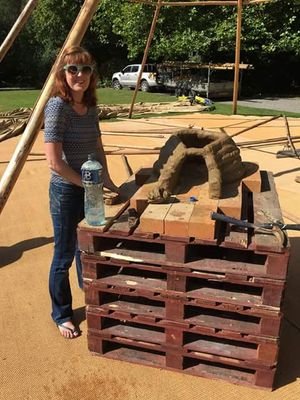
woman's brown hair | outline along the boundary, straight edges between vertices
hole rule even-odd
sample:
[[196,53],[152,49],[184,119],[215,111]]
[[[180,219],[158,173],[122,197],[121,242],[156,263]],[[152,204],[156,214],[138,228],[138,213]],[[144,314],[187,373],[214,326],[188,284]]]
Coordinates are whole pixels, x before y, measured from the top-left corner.
[[[78,46],[72,46],[65,49],[63,53],[55,74],[55,82],[53,90],[53,95],[61,97],[64,101],[72,103],[73,101],[72,92],[66,80],[64,66],[67,64],[84,64],[91,65],[95,66],[95,62],[93,58],[89,52],[83,48]],[[97,104],[96,89],[97,79],[97,75],[95,67],[90,78],[90,83],[88,89],[84,93],[83,99],[83,103],[87,106],[94,106]]]

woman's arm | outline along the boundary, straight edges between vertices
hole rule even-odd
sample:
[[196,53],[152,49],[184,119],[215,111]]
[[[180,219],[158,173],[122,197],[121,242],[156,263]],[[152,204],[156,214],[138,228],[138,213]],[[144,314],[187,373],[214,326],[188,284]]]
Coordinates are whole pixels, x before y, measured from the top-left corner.
[[117,193],[119,192],[119,188],[114,184],[110,177],[108,169],[106,157],[104,151],[101,137],[99,137],[97,153],[99,158],[99,160],[103,168],[103,176],[104,186],[113,192]]
[[48,164],[50,169],[54,171],[64,178],[68,181],[78,186],[82,186],[82,180],[80,174],[76,173],[62,158],[62,142],[46,142],[45,145],[45,151]]

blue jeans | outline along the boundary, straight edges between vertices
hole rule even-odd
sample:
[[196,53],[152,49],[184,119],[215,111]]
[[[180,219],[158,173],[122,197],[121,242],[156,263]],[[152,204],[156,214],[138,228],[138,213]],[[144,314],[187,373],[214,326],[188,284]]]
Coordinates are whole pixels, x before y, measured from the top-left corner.
[[82,267],[80,259],[80,252],[77,245],[77,225],[84,217],[84,189],[76,186],[62,183],[51,183],[49,191],[50,203],[50,210],[53,224],[54,234],[54,252],[53,259],[51,264],[49,280],[49,288],[52,304],[52,318],[58,324],[71,320],[73,314],[72,305],[72,297],[69,279],[69,271],[75,256],[78,282],[81,289],[83,285],[82,276]]

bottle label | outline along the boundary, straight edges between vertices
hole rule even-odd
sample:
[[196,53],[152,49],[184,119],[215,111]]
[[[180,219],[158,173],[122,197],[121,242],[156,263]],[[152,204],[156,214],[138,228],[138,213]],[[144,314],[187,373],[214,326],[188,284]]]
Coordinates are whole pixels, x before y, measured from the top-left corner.
[[83,169],[82,172],[82,182],[85,183],[93,184],[97,184],[101,183],[100,178],[99,170],[87,170]]

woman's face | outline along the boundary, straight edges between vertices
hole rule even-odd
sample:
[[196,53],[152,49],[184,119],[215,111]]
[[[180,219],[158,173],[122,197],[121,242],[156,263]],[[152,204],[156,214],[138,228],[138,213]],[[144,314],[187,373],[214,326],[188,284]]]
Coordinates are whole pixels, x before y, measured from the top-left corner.
[[93,71],[92,67],[88,65],[76,64],[67,64],[65,67],[65,74],[67,83],[73,92],[78,94],[83,93],[88,89],[90,83],[90,79]]

